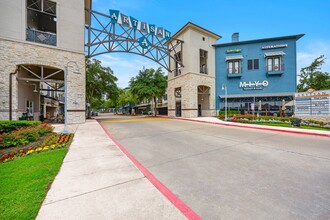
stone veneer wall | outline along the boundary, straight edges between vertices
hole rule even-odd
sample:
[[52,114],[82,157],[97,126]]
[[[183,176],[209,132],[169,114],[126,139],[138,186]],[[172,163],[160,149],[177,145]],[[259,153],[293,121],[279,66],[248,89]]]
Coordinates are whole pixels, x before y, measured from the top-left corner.
[[216,116],[215,103],[215,78],[204,74],[188,73],[168,80],[168,115],[175,118],[175,110],[176,104],[174,94],[175,88],[181,87],[181,99],[182,117],[187,117],[189,118],[198,116],[198,86],[206,86],[210,87],[210,94],[209,98],[210,108],[209,110],[202,110],[202,116]]
[[[85,54],[56,49],[55,47],[45,46],[33,43],[24,43],[8,40],[0,39],[0,115],[0,119],[9,119],[9,74],[15,72],[16,67],[21,64],[30,65],[41,65],[63,69],[66,64],[70,61],[74,61],[78,64],[81,75],[73,73],[73,63],[69,64],[67,81],[68,97],[68,123],[85,123],[85,69]],[[18,84],[15,76],[13,76],[12,97],[12,101],[13,119],[18,119],[19,115],[17,111],[18,103],[18,90],[17,88]],[[79,104],[74,104],[75,99]]]
[[326,122],[330,123],[330,116],[296,116],[294,117],[300,118],[304,120],[312,120]]

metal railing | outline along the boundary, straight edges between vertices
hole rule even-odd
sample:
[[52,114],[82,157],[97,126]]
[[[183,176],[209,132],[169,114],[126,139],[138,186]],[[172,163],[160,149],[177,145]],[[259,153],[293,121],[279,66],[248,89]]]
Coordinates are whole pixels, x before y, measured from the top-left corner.
[[200,73],[207,74],[208,74],[208,68],[205,66],[200,66]]
[[227,74],[241,74],[241,69],[239,68],[227,68]]
[[285,65],[283,64],[279,65],[267,65],[266,68],[266,72],[275,72],[284,71],[285,69]]
[[28,41],[45,44],[55,46],[57,45],[56,34],[51,33],[47,32],[39,31],[40,30],[35,30],[27,28],[26,31],[26,40]]

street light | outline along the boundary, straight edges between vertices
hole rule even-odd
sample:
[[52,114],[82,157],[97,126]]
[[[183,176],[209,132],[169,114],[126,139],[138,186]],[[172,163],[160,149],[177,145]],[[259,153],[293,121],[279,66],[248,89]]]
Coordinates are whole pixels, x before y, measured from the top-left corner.
[[225,90],[225,121],[227,121],[227,88],[226,84],[222,84],[222,90]]
[[74,61],[69,61],[64,67],[64,99],[65,97],[64,104],[64,130],[63,132],[64,134],[68,133],[67,122],[67,90],[67,81],[68,67],[69,63],[73,63],[75,64],[73,73],[80,74],[79,68],[76,62]]

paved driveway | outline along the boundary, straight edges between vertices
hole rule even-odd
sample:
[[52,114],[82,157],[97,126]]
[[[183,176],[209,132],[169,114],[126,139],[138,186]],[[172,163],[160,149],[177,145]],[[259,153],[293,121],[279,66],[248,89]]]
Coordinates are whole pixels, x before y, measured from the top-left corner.
[[122,145],[144,166],[167,187],[204,219],[330,219],[330,139],[325,137],[317,137],[223,126],[176,120],[157,118],[132,118],[119,117],[115,118],[102,119],[103,124],[116,139]]

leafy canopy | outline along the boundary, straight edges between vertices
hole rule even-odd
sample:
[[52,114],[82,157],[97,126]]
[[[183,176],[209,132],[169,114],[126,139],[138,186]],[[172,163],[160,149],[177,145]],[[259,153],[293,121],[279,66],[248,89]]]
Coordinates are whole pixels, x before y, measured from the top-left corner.
[[130,83],[130,88],[131,92],[135,95],[140,102],[145,100],[149,101],[155,97],[159,97],[158,98],[162,97],[165,93],[167,86],[167,76],[165,76],[160,67],[156,71],[152,68],[148,69],[146,69],[140,70],[138,75],[135,77],[131,78]]
[[87,59],[86,62],[86,97],[87,101],[90,105],[90,109],[92,109],[92,105],[96,103],[100,100],[102,100],[103,96],[107,96],[109,99],[114,98],[118,95],[118,88],[116,84],[117,79],[110,67],[104,67],[101,65],[101,61],[94,59],[93,60]]
[[132,94],[136,97],[137,101],[141,102],[144,101],[149,101],[153,100],[154,104],[154,112],[156,115],[156,99],[161,97],[165,94],[167,86],[167,76],[164,75],[161,68],[159,68],[156,70],[152,68],[148,69],[146,69],[140,70],[138,75],[135,77],[131,78],[130,83],[130,90]]
[[298,92],[304,92],[308,90],[310,88],[312,88],[316,90],[323,90],[330,89],[330,77],[329,73],[320,71],[321,67],[325,62],[326,57],[325,59],[324,55],[321,55],[312,62],[310,66],[302,68],[299,75],[300,79],[298,86],[297,85]]

